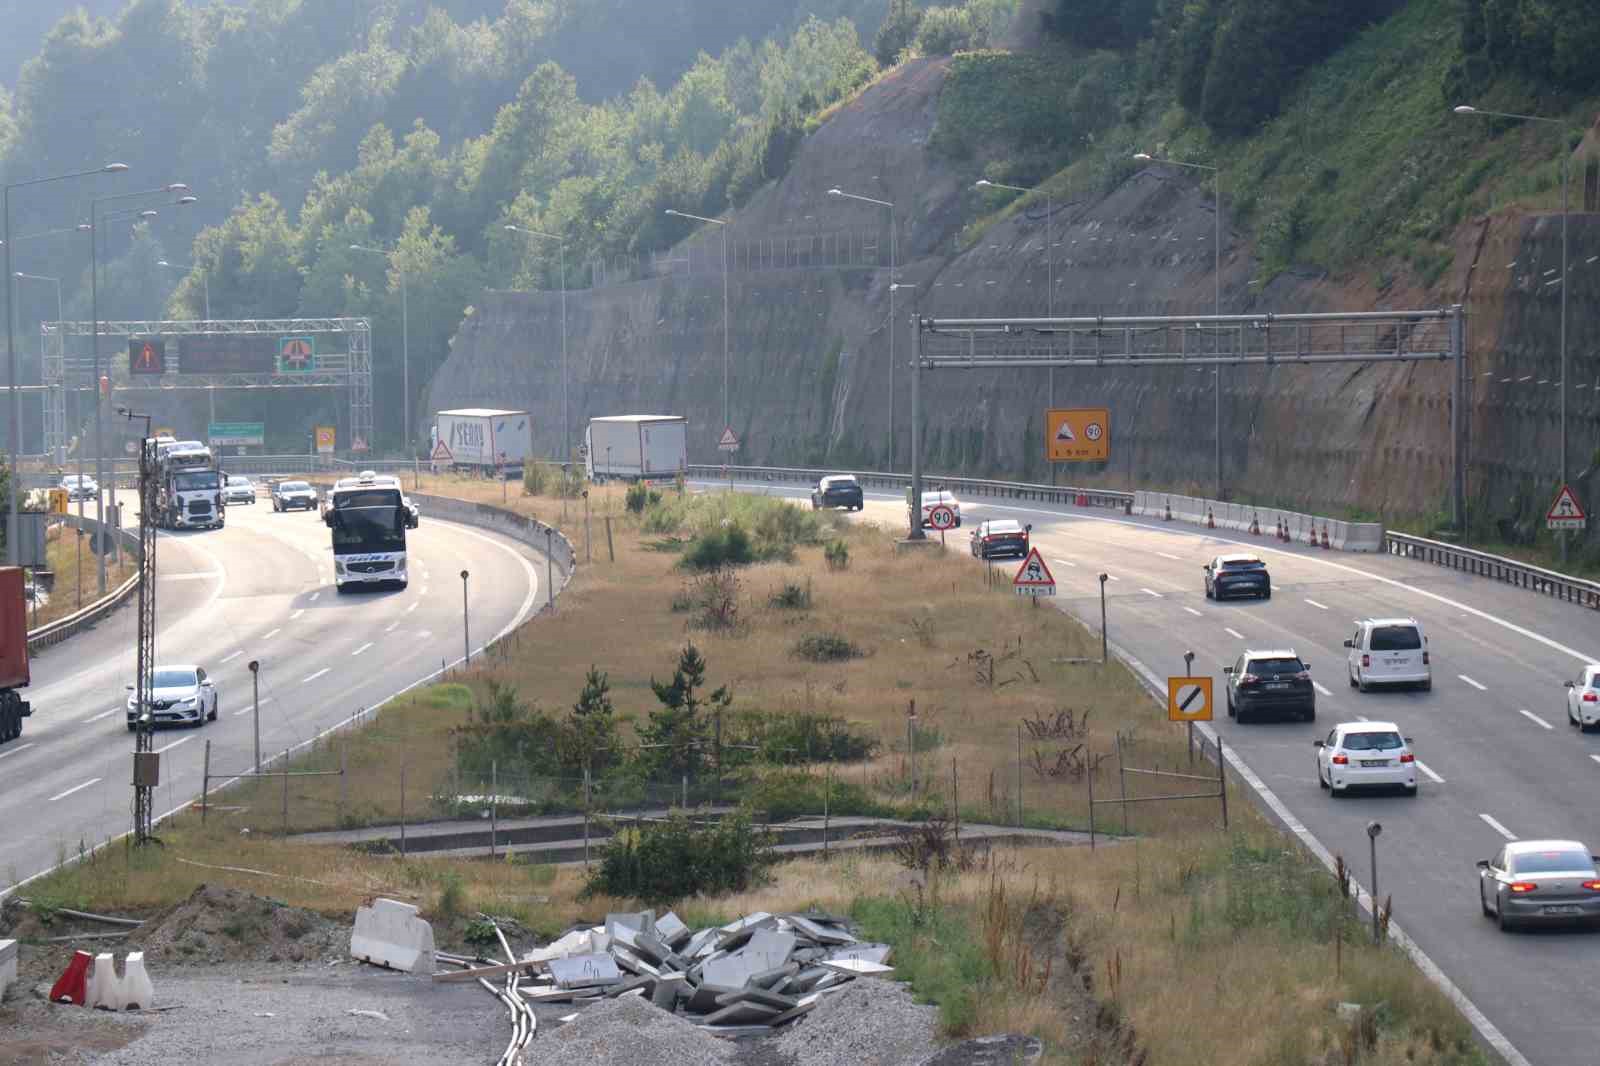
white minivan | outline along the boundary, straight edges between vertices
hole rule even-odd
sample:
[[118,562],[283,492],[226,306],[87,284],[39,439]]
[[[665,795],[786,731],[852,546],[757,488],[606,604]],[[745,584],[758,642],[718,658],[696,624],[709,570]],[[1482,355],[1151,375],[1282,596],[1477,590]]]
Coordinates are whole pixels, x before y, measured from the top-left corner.
[[1413,618],[1377,618],[1357,621],[1354,636],[1343,643],[1348,652],[1348,674],[1350,686],[1365,692],[1374,685],[1416,685],[1424,691],[1431,691],[1431,667],[1427,639],[1419,622]]

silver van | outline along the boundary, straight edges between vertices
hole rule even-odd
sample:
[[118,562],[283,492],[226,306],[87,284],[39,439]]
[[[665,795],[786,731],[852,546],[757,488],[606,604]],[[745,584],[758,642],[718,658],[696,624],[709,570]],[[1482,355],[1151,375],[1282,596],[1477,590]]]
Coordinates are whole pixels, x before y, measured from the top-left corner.
[[1413,618],[1379,618],[1358,620],[1353,637],[1343,642],[1347,652],[1349,685],[1364,692],[1374,685],[1415,685],[1425,692],[1431,690],[1431,666],[1427,638],[1419,622]]

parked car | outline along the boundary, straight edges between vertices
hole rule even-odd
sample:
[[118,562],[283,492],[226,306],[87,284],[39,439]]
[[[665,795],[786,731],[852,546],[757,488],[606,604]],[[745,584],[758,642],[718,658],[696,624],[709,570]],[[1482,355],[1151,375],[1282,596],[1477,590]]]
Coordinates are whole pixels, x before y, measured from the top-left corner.
[[1031,524],[1026,526],[1014,520],[989,520],[979,524],[971,533],[971,551],[974,557],[985,559],[1001,556],[1025,557],[1030,551]]
[[840,507],[852,511],[860,511],[864,505],[864,497],[862,487],[853,475],[832,475],[821,478],[810,494],[813,510]]
[[1568,722],[1586,732],[1592,728],[1600,725],[1600,664],[1591,663],[1583,667],[1575,681],[1565,681]]
[[316,491],[305,481],[281,481],[272,487],[272,499],[274,511],[279,512],[295,509],[318,510],[318,497]]
[[1581,842],[1570,840],[1525,840],[1508,843],[1491,859],[1478,861],[1480,906],[1485,916],[1496,919],[1502,932],[1516,925],[1579,921],[1600,922],[1600,876],[1595,868],[1599,859]]
[[961,507],[959,502],[951,492],[944,490],[922,492],[921,509],[922,523],[925,528],[931,528],[930,516],[933,509],[938,506],[943,505],[949,507],[954,513],[956,518],[955,526],[959,528],[962,524]]
[[[170,665],[154,667],[147,711],[153,724],[187,724],[198,728],[208,720],[215,721],[218,715],[218,695],[214,685],[203,668],[193,665]],[[131,732],[138,728],[139,713],[134,685],[127,685],[128,695],[126,707],[127,726]]]
[[224,495],[224,504],[230,504],[237,503],[252,504],[256,503],[256,488],[253,482],[247,477],[240,475],[231,475],[227,477]]
[[98,485],[94,478],[86,475],[67,475],[61,479],[59,487],[67,492],[69,501],[75,502],[79,500],[94,500],[98,492]]
[[1377,618],[1357,621],[1354,636],[1344,641],[1344,647],[1348,649],[1347,664],[1349,685],[1364,692],[1376,685],[1413,684],[1425,691],[1431,690],[1431,663],[1425,635],[1420,624],[1413,618]]
[[1417,794],[1417,771],[1414,755],[1410,749],[1410,738],[1404,737],[1393,722],[1360,721],[1336,725],[1325,739],[1316,740],[1318,783],[1335,797],[1344,796],[1350,789],[1371,788],[1401,788],[1409,797]]
[[1227,596],[1251,595],[1270,600],[1272,586],[1269,572],[1265,563],[1257,556],[1250,554],[1229,554],[1215,556],[1212,561],[1203,566],[1206,598],[1220,600]]
[[1242,724],[1251,718],[1270,713],[1294,714],[1309,722],[1315,718],[1315,692],[1308,663],[1302,661],[1293,649],[1244,651],[1233,665],[1225,667],[1227,714]]

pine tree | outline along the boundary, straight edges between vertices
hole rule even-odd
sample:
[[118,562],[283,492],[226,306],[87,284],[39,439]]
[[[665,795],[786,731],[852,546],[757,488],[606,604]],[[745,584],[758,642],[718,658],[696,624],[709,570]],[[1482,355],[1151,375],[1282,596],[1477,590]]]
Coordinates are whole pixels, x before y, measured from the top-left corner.
[[706,764],[706,747],[712,718],[731,705],[732,695],[725,685],[704,696],[700,691],[705,684],[706,660],[691,642],[682,652],[671,681],[665,684],[651,678],[651,686],[662,708],[649,714],[649,723],[640,730],[645,744],[644,760],[655,773],[675,779],[683,775],[696,776]]

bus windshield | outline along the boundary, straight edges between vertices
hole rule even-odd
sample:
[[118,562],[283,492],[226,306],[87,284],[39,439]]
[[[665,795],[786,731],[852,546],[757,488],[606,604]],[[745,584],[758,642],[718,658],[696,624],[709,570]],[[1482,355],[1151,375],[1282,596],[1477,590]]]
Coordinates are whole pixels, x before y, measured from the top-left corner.
[[353,554],[404,551],[406,546],[404,519],[400,504],[400,493],[393,489],[372,489],[337,494],[333,500],[334,518],[332,524],[333,547],[336,554]]

